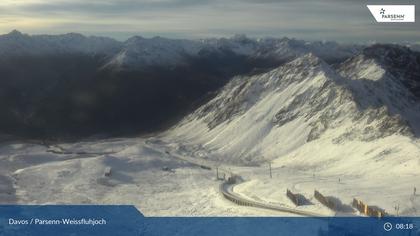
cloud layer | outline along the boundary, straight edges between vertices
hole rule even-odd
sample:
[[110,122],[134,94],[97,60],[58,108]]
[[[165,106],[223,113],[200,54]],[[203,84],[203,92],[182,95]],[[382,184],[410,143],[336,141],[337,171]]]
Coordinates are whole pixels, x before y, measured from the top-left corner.
[[415,1],[402,1],[394,2],[390,1],[336,0],[228,0],[83,0],[1,0],[0,5],[0,31],[6,33],[14,29],[34,34],[55,34],[73,32],[96,35],[105,35],[120,39],[124,39],[132,35],[153,36],[157,35],[169,37],[192,38],[230,36],[237,33],[242,33],[255,37],[269,36],[278,37],[294,37],[311,40],[335,40],[347,42],[361,42],[372,41],[387,42],[420,42],[420,28],[419,19],[416,23],[394,24],[382,24],[376,23],[367,8],[365,4],[415,4]]

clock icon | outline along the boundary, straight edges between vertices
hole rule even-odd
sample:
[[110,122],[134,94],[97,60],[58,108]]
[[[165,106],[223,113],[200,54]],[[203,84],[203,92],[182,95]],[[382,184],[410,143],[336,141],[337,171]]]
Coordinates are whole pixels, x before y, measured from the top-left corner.
[[384,227],[384,230],[389,232],[390,231],[391,231],[393,227],[391,223],[387,222],[388,223],[385,223],[383,227]]

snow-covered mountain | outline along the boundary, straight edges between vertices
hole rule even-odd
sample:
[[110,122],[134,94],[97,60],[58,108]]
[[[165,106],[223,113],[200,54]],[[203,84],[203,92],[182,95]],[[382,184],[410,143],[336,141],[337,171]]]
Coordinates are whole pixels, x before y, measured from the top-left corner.
[[221,89],[216,97],[162,135],[163,142],[171,144],[168,148],[193,157],[197,160],[212,161],[223,167],[227,166],[244,177],[245,182],[235,186],[234,190],[251,199],[264,199],[268,202],[280,202],[287,188],[303,194],[312,200],[314,188],[345,203],[350,203],[355,197],[381,208],[394,215],[418,215],[419,199],[415,193],[420,165],[420,106],[417,87],[420,54],[405,47],[393,45],[372,45],[354,56],[338,64],[330,65],[312,53],[306,54],[267,73],[251,76],[237,76]]
[[420,98],[420,53],[412,51],[408,48],[395,45],[374,45],[363,50],[363,57],[367,59],[374,60],[377,64],[381,65],[388,74],[390,76],[404,84],[407,88],[419,98]]
[[416,43],[412,44],[407,44],[407,48],[408,46],[411,50],[420,52],[420,44],[419,43]]
[[364,46],[352,45],[343,45],[332,42],[307,42],[300,40],[286,38],[276,39],[272,38],[252,39],[242,35],[236,35],[230,38],[215,38],[196,40],[171,39],[159,37],[147,38],[136,36],[130,38],[123,43],[109,38],[92,36],[88,37],[75,33],[71,33],[60,35],[30,35],[14,30],[8,34],[0,35],[0,56],[25,55],[73,54],[78,53],[93,55],[104,55],[106,59],[103,64],[103,68],[136,70],[154,66],[165,67],[184,66],[189,64],[191,59],[204,58],[210,55],[232,55],[242,56],[254,60],[272,60],[281,63],[305,54],[311,52],[328,62],[340,61],[354,55],[361,50]]
[[126,41],[121,51],[116,54],[106,65],[106,67],[123,68],[143,68],[149,66],[173,66],[185,64],[185,57],[191,55],[196,55],[203,46],[199,42],[187,40],[175,40],[158,37],[147,39],[139,36],[135,36]]
[[105,67],[111,68],[132,70],[135,69],[142,69],[148,66],[158,66],[163,67],[184,66],[189,64],[191,60],[219,56],[223,57],[224,54],[232,54],[240,56],[249,57],[255,54],[258,49],[258,43],[254,40],[249,39],[244,36],[236,36],[231,38],[192,40],[169,39],[160,37],[156,37],[148,39],[136,36],[127,40],[124,44],[123,49],[108,62]]
[[320,41],[308,42],[301,40],[294,39],[290,39],[285,37],[280,39],[272,39],[268,38],[264,39],[259,39],[258,42],[259,47],[254,54],[254,57],[272,58],[276,58],[284,61],[299,57],[309,53],[313,53],[313,54],[327,62],[331,63],[345,59],[355,55],[364,47],[360,45],[350,45],[352,44],[345,45],[339,44],[335,42],[322,42]]
[[24,34],[16,30],[14,30],[8,34],[0,35],[0,55],[4,56],[11,55],[40,55],[57,54],[68,53],[72,54],[79,53],[106,55],[108,56],[113,55],[122,49],[122,43],[112,39],[104,37],[96,37],[94,36],[88,37],[75,33],[70,33],[62,35],[32,35]]
[[232,54],[245,57],[254,60],[270,60],[282,63],[289,60],[311,52],[328,62],[340,61],[352,56],[359,52],[364,47],[359,45],[341,45],[334,42],[307,42],[300,40],[286,38],[278,39],[267,38],[259,39],[252,39],[248,38],[244,35],[235,35],[234,37],[228,38],[214,38],[198,40],[179,40],[156,37],[148,39],[136,36],[131,38],[124,43],[123,49],[108,62],[105,67],[124,69],[136,69],[143,68],[147,66],[175,66],[186,65],[191,58],[200,58],[212,55],[219,55]]
[[[406,150],[412,150],[412,140],[416,141],[419,134],[420,106],[416,97],[404,81],[410,80],[412,71],[408,64],[416,62],[417,54],[403,47],[391,47],[383,45],[375,45],[335,67],[329,65],[312,53],[302,56],[267,73],[248,77],[238,76],[225,86],[215,98],[197,110],[169,132],[169,136],[178,141],[193,145],[203,146],[209,157],[236,162],[251,163],[274,159],[299,156],[302,161],[332,161],[338,161],[345,155],[358,155],[359,160],[366,154],[348,152],[366,144],[373,151],[367,156],[373,156],[383,151],[383,156],[390,155],[399,156],[399,152],[379,142],[390,139],[403,146],[411,146]],[[397,51],[402,54],[401,58],[412,58],[403,64],[390,67],[389,61],[398,60],[393,53]],[[411,157],[420,154],[418,149],[406,155]],[[391,71],[399,69],[398,77]]]

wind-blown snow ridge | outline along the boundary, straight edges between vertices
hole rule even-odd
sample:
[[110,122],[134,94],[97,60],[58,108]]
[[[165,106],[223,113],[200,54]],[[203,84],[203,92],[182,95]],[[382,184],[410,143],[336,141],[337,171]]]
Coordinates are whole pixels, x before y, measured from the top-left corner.
[[[206,149],[210,150],[214,158],[224,158],[228,155],[228,160],[254,163],[267,159],[272,159],[292,153],[311,143],[323,142],[327,150],[328,145],[340,145],[353,142],[371,142],[394,135],[412,137],[418,135],[415,120],[420,117],[419,107],[412,99],[413,95],[399,82],[389,76],[385,69],[374,61],[361,56],[357,56],[345,62],[336,70],[310,52],[265,74],[248,77],[236,77],[212,100],[188,117],[170,132],[175,140],[203,144]],[[396,96],[400,96],[398,100],[391,99]]]

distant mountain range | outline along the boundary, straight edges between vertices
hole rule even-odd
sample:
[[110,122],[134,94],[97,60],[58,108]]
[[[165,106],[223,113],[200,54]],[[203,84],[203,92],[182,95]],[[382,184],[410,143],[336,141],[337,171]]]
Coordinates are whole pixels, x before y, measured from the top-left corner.
[[[310,42],[286,38],[277,39],[273,38],[253,39],[240,35],[229,38],[194,40],[169,39],[159,37],[151,38],[133,37],[123,42],[103,37],[88,37],[73,33],[53,36],[43,35],[29,35],[14,31],[8,34],[0,36],[0,108],[0,131],[20,135],[45,138],[82,136],[99,133],[114,134],[135,134],[165,129],[206,102],[213,98],[222,87],[238,83],[246,86],[252,78],[262,76],[266,72],[299,58],[305,58],[309,54],[332,69],[343,68],[350,61],[357,61],[359,57],[373,58],[391,69],[386,71],[394,76],[407,78],[401,81],[415,96],[419,96],[418,65],[418,54],[406,47],[394,45],[344,45],[333,42]],[[224,113],[216,116],[209,126],[215,126],[230,114],[235,114],[248,105],[235,100],[243,98],[240,93],[229,99],[238,104]],[[355,73],[356,69],[352,68],[348,73]]]
[[72,33],[61,35],[37,35],[31,36],[15,30],[8,34],[0,36],[0,54],[4,56],[23,55],[73,54],[78,53],[107,56],[108,60],[104,66],[132,69],[137,69],[153,65],[175,66],[185,64],[188,58],[202,56],[207,53],[223,53],[228,52],[253,58],[268,58],[283,61],[306,53],[311,52],[327,61],[344,59],[358,52],[363,47],[356,45],[341,45],[334,42],[307,42],[300,40],[286,38],[278,39],[273,38],[255,39],[250,39],[243,35],[237,35],[231,38],[192,40],[169,39],[160,37],[146,38],[135,36],[130,38],[123,43],[106,37],[86,37],[80,34]]
[[15,30],[7,34],[0,36],[0,53],[2,56],[27,55],[39,55],[73,53],[96,54],[112,56],[120,51],[123,45],[124,44],[113,39],[102,37],[86,37],[80,34],[72,33],[61,35],[35,35],[31,36],[27,34],[24,34],[16,30]]

